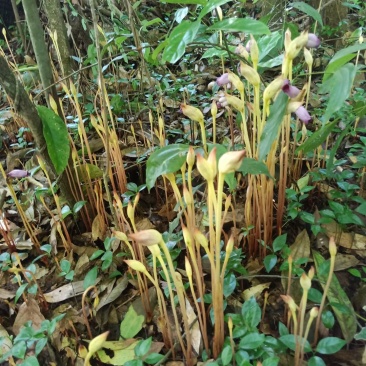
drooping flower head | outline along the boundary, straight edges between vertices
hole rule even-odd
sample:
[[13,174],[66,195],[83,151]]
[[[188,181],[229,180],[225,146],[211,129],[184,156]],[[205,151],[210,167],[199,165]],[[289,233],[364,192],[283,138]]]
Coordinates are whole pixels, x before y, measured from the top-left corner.
[[306,45],[307,48],[317,48],[319,47],[321,42],[319,38],[313,33],[309,33],[308,35],[308,39]]
[[288,109],[289,113],[295,113],[300,120],[305,124],[306,124],[312,121],[312,119],[310,115],[306,109],[302,104],[302,102],[298,102],[296,101],[294,102],[290,102],[288,105]]
[[287,94],[290,98],[294,98],[299,95],[300,91],[297,87],[293,86],[288,79],[286,79],[283,81],[283,85],[282,88],[283,92]]

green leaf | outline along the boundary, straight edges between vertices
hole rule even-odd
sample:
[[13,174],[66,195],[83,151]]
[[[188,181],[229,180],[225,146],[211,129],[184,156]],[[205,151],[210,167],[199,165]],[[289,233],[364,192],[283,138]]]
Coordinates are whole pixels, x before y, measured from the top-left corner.
[[322,144],[327,138],[334,128],[338,121],[336,120],[323,126],[318,130],[311,135],[304,143],[297,148],[295,152],[298,153],[303,150],[304,154],[305,154],[311,151],[312,151]]
[[236,276],[232,273],[230,273],[224,278],[223,291],[225,297],[229,297],[232,294],[236,287],[237,282],[236,281]]
[[239,346],[241,349],[248,350],[252,350],[262,346],[265,340],[265,336],[264,334],[256,333],[249,333],[240,340]]
[[304,344],[304,351],[306,352],[310,352],[312,351],[310,343],[306,340],[298,336],[294,337],[296,336],[292,334],[288,334],[288,335],[281,336],[279,339],[285,346],[294,351],[295,351],[297,343],[298,344]]
[[138,357],[142,357],[146,355],[150,349],[152,344],[152,337],[149,337],[148,339],[140,341],[136,346],[134,350],[135,350],[135,355]]
[[60,267],[62,271],[67,273],[69,272],[71,268],[71,264],[68,260],[64,259],[62,259],[60,263]]
[[66,125],[62,119],[52,110],[44,106],[37,106],[37,110],[40,118],[42,122],[43,130],[43,134],[45,139],[48,152],[57,174],[61,174],[66,167],[67,166],[70,152],[70,148],[67,129]]
[[140,332],[142,328],[145,321],[145,319],[143,315],[138,315],[133,306],[134,305],[131,305],[128,310],[123,320],[120,325],[120,335],[125,339],[133,338],[134,336]]
[[180,169],[185,161],[189,149],[189,145],[179,144],[172,144],[164,147],[160,149],[155,150],[150,156],[147,161],[146,178],[146,185],[149,190],[154,186],[156,179],[160,176],[164,174],[170,173],[174,173]]
[[214,57],[225,57],[227,56],[227,52],[228,51],[213,47],[204,52],[204,53],[201,57],[202,59],[206,58],[211,59]]
[[93,286],[95,285],[98,273],[98,268],[95,266],[87,273],[84,279],[83,286],[83,287],[85,291],[88,287]]
[[318,352],[322,354],[333,354],[337,352],[347,343],[345,340],[335,337],[326,337],[328,338],[321,339],[318,344],[316,348],[316,352]]
[[39,366],[39,362],[36,356],[29,356],[18,366]]
[[353,54],[357,53],[358,51],[365,50],[366,49],[366,45],[364,42],[363,44],[359,44],[350,46],[346,48],[342,49],[336,53],[330,61],[329,63],[332,63],[342,58],[346,55]]
[[248,300],[244,302],[241,313],[244,324],[250,329],[248,330],[255,330],[258,325],[261,319],[261,310],[254,297],[253,297]]
[[166,3],[183,4],[201,5],[205,5],[206,1],[207,0],[162,0],[162,2]]
[[342,107],[344,102],[349,96],[358,67],[353,64],[349,63],[344,65],[339,69],[320,86],[319,93],[322,94],[329,93],[328,103],[323,119],[324,123],[328,121],[332,115]]
[[326,366],[325,362],[319,357],[318,356],[315,356],[311,357],[308,361],[308,366]]
[[335,72],[341,67],[345,64],[351,60],[355,57],[356,57],[356,54],[348,54],[338,59],[333,62],[330,62],[327,66],[324,72],[323,79],[322,81],[324,82]]
[[98,250],[97,250],[93,253],[89,259],[90,261],[98,258],[102,255],[103,255],[105,251],[104,251],[100,249]]
[[199,15],[199,20],[200,20],[207,14],[213,10],[217,8],[216,7],[223,5],[230,1],[231,0],[209,0],[205,6],[204,6]]
[[222,351],[221,356],[221,360],[223,365],[225,366],[229,365],[232,359],[233,354],[232,353],[232,347],[230,345],[226,345]]
[[282,250],[283,248],[286,244],[287,238],[287,234],[283,234],[275,238],[272,245],[273,251],[276,252]]
[[[327,297],[332,307],[334,313],[340,325],[344,337],[347,343],[352,340],[357,329],[357,323],[355,314],[353,306],[339,282],[337,278],[333,274],[330,286],[327,293]],[[323,289],[327,281],[328,275],[329,272],[325,273],[319,270],[320,268],[325,261],[319,252],[315,251],[312,251],[317,274]],[[347,313],[343,312],[342,309],[343,308],[349,309]],[[342,305],[340,307],[336,305]]]
[[73,209],[73,213],[74,215],[79,212],[86,203],[86,201],[79,201],[75,203]]
[[249,33],[255,35],[270,34],[269,28],[263,23],[259,21],[253,19],[247,18],[230,18],[217,22],[208,28],[208,30],[232,32],[238,32]]
[[175,12],[175,16],[174,18],[175,20],[178,24],[182,22],[182,21],[186,16],[188,13],[188,7],[184,7],[184,8],[179,9]]
[[322,312],[321,317],[323,323],[325,327],[329,329],[333,327],[335,323],[335,319],[332,312],[328,310]]
[[355,334],[354,339],[357,340],[366,340],[366,327],[363,327],[359,333]]
[[153,352],[154,353],[151,353],[144,358],[144,362],[151,365],[154,365],[161,361],[165,356],[161,354]]
[[311,6],[307,4],[304,2],[295,2],[291,4],[293,5],[292,6],[297,9],[313,18],[316,21],[323,27],[323,24],[321,16],[318,11]]
[[274,143],[277,143],[278,139],[279,131],[281,125],[284,117],[287,111],[287,107],[288,97],[285,93],[281,92],[278,96],[273,104],[270,108],[270,114],[265,125],[263,129],[259,146],[259,156],[258,161],[264,161]]
[[274,356],[270,356],[272,357],[267,358],[262,362],[262,366],[277,366],[279,363],[279,359],[280,361],[279,357]]
[[165,49],[162,56],[162,60],[165,64],[165,62],[175,63],[182,57],[185,51],[187,45],[195,39],[198,30],[200,26],[200,21],[191,22],[187,20],[180,23],[176,28],[174,28],[168,39],[169,40]]
[[277,256],[274,254],[270,254],[272,255],[268,255],[265,257],[263,262],[266,270],[268,274],[271,271],[276,264],[277,262]]
[[16,292],[14,301],[15,303],[15,305],[22,294],[23,294],[25,290],[28,285],[28,283],[23,283],[25,284],[20,285]]
[[258,175],[263,174],[271,178],[271,176],[266,165],[262,162],[256,160],[252,158],[244,158],[240,167],[238,170],[239,171],[243,173],[243,175],[249,174],[254,175]]

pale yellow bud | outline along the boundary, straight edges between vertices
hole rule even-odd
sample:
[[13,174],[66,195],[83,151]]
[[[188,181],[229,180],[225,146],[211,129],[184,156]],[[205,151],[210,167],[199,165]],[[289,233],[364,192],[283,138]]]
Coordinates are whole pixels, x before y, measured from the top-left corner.
[[212,168],[211,164],[205,159],[203,157],[201,154],[197,154],[197,168],[199,172],[203,177],[205,180],[209,181],[213,181],[215,177],[215,173]]
[[259,51],[257,43],[252,34],[251,36],[251,41],[250,50],[250,54],[253,65],[254,68],[257,69],[257,67],[259,60]]
[[335,257],[337,253],[337,248],[334,237],[332,236],[331,235],[329,242],[329,252],[331,257]]
[[188,278],[191,279],[192,277],[192,268],[190,263],[187,257],[185,257],[185,267],[186,273]]
[[236,48],[235,53],[240,55],[242,57],[246,59],[247,61],[249,57],[249,54],[246,48],[241,44],[239,44]]
[[241,93],[245,92],[244,91],[244,86],[242,82],[238,76],[232,72],[230,71],[228,71],[228,78],[230,82],[234,87],[235,88]]
[[239,98],[229,94],[225,93],[223,93],[225,99],[228,105],[229,105],[233,108],[239,112],[243,113],[244,111],[244,102]]
[[190,145],[187,156],[186,161],[189,167],[193,167],[193,166],[195,162],[195,155],[194,148],[191,146]]
[[223,174],[226,174],[231,173],[237,171],[240,167],[243,159],[246,154],[246,150],[241,150],[239,151],[231,151],[224,154],[223,154],[219,160],[218,167],[219,172]]
[[259,86],[260,82],[260,78],[258,73],[255,69],[241,61],[240,64],[240,72],[243,77],[251,84],[256,87]]
[[130,234],[129,237],[134,240],[139,244],[145,246],[149,246],[163,242],[163,240],[162,236],[157,230],[151,229],[146,229],[148,230],[143,230],[136,233]]
[[291,42],[291,33],[290,29],[287,29],[285,33],[284,41],[285,51],[287,51]]
[[89,344],[88,349],[91,354],[93,354],[100,350],[103,346],[103,344],[106,342],[109,332],[108,330],[107,332],[105,332],[92,339]]
[[217,107],[216,101],[214,100],[213,99],[211,106],[211,114],[213,118],[216,118],[218,110]]
[[192,249],[192,238],[190,232],[186,226],[184,225],[182,225],[182,230],[184,241],[187,247],[187,248]]
[[122,241],[124,242],[128,241],[128,239],[125,233],[118,231],[114,231],[113,234],[113,236],[117,238],[117,239]]
[[210,165],[214,175],[215,177],[217,174],[217,167],[216,150],[217,150],[215,146],[211,151],[207,159],[207,160]]
[[148,248],[151,253],[154,257],[160,257],[161,255],[161,251],[158,245],[159,244],[153,244],[155,245],[148,246]]
[[141,261],[133,260],[125,260],[124,262],[131,268],[136,271],[139,272],[143,273],[147,272],[146,268],[143,263],[139,262]]
[[313,266],[312,266],[309,271],[308,274],[309,279],[311,280],[313,279],[315,274],[315,270]]
[[194,232],[194,236],[195,240],[204,248],[207,249],[208,247],[208,241],[204,234],[199,230],[197,229],[196,228]]
[[231,235],[227,244],[226,248],[226,252],[229,257],[232,252],[234,244],[234,240],[233,235]]
[[268,84],[263,93],[263,98],[265,101],[269,103],[277,94],[282,88],[284,80],[284,77],[281,75],[275,79],[269,84]]
[[313,319],[317,317],[319,313],[319,308],[317,307],[313,307],[310,311],[310,317]]
[[303,47],[307,44],[308,40],[308,32],[304,32],[300,34],[300,35],[290,42],[286,54],[289,59],[292,60],[297,56]]
[[191,206],[194,202],[193,198],[188,189],[184,186],[183,189],[183,194],[184,200],[187,205],[187,206]]
[[304,48],[304,53],[305,61],[309,69],[311,69],[311,68],[313,64],[313,57],[310,51],[305,47]]
[[294,313],[295,313],[298,307],[297,306],[292,297],[288,295],[280,295],[284,302],[288,305],[291,312]]
[[198,108],[182,103],[181,106],[182,113],[187,117],[193,121],[195,121],[201,123],[203,122],[204,118],[203,114]]
[[303,289],[303,290],[308,291],[311,287],[311,281],[309,277],[304,273],[303,273],[300,278],[300,284]]
[[134,208],[131,202],[128,202],[127,211],[127,215],[130,220],[133,221],[134,217]]

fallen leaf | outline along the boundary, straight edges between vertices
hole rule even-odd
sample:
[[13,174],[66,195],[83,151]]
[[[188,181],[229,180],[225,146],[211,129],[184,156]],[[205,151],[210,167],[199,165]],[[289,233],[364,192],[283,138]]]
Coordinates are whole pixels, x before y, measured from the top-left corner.
[[15,335],[18,335],[21,328],[28,321],[32,321],[32,328],[39,329],[43,320],[45,320],[45,318],[42,314],[40,310],[39,306],[37,302],[34,298],[29,298],[28,300],[20,305],[19,310],[13,325],[13,331]]

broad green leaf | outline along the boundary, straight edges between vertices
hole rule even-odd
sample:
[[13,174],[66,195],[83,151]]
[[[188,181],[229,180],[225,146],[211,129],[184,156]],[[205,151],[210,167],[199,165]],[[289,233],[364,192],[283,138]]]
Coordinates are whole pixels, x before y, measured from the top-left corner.
[[229,273],[224,279],[223,290],[224,295],[226,298],[228,297],[232,294],[236,287],[237,282],[236,281],[236,277],[233,273]]
[[356,334],[354,338],[356,339],[354,340],[366,340],[366,327],[363,327],[360,332]]
[[331,132],[338,121],[336,120],[323,126],[312,135],[301,145],[297,148],[295,152],[298,153],[302,150],[305,154],[315,149],[323,143]]
[[342,108],[344,102],[349,96],[358,67],[353,64],[349,63],[344,65],[339,69],[320,86],[319,92],[320,94],[329,93],[329,98],[327,107],[325,113],[323,117],[323,123],[327,122],[333,114],[337,111]]
[[145,317],[142,315],[138,315],[136,311],[135,310],[133,305],[131,305],[128,310],[123,320],[120,325],[120,335],[125,339],[133,338],[135,335],[139,333],[142,328],[145,321]]
[[244,325],[246,325],[249,329],[250,330],[255,330],[259,323],[261,319],[261,310],[254,297],[253,297],[247,301],[245,301],[242,307],[241,313]]
[[257,348],[261,347],[265,340],[265,336],[264,334],[256,333],[250,333],[246,335],[240,340],[239,346],[241,349],[248,350],[253,350]]
[[277,256],[274,254],[270,254],[265,257],[263,263],[268,274],[271,271],[276,264],[277,262]]
[[311,352],[311,346],[309,342],[303,338],[296,336],[292,334],[288,334],[288,335],[281,336],[279,339],[285,346],[294,351],[295,351],[297,343],[298,345],[299,343],[304,345],[304,351],[307,352]]
[[[343,335],[346,341],[347,342],[351,341],[356,333],[357,327],[357,323],[355,313],[352,304],[343,289],[335,275],[333,275],[331,282],[330,287],[327,293],[327,297],[333,309],[335,315],[342,330]],[[315,265],[319,280],[323,288],[327,282],[328,274],[321,271],[320,272],[320,268],[325,261],[319,252],[313,250],[313,257]],[[347,312],[342,311],[342,307],[347,308]],[[341,307],[336,306],[341,304]]]
[[208,26],[208,30],[212,30],[216,31],[220,30],[228,32],[238,32],[249,33],[255,35],[270,34],[269,28],[263,23],[259,21],[253,19],[247,18],[229,18],[218,22],[209,27]]
[[170,173],[174,173],[180,169],[185,161],[189,149],[189,145],[179,144],[173,144],[164,147],[160,149],[155,150],[148,159],[147,163],[146,176],[146,185],[149,190],[154,186],[156,179],[160,176],[164,174]]
[[191,22],[186,20],[180,23],[172,32],[169,37],[167,45],[163,52],[162,59],[163,63],[167,62],[174,63],[180,59],[183,55],[185,51],[187,45],[195,39],[198,30],[200,26],[200,21]]
[[238,170],[239,171],[244,175],[249,174],[255,175],[259,175],[263,174],[271,178],[271,176],[266,165],[262,162],[251,158],[244,158],[240,167]]
[[283,62],[284,56],[285,55],[281,54],[276,57],[268,59],[270,60],[259,62],[258,66],[263,69],[275,67],[281,65]]
[[204,58],[208,58],[210,59],[214,57],[225,57],[227,56],[227,52],[228,51],[217,48],[215,48],[214,47],[205,51],[201,58],[204,59]]
[[311,357],[308,361],[308,366],[326,366],[325,362],[319,357],[318,356],[315,356]]
[[87,273],[84,279],[83,286],[84,290],[91,286],[93,286],[95,285],[98,273],[98,268],[95,266]]
[[231,0],[209,0],[205,6],[204,6],[199,15],[199,20],[200,20],[207,14],[213,10],[217,7],[225,4]]
[[288,97],[285,93],[281,92],[278,96],[273,104],[270,108],[270,114],[265,125],[263,129],[259,146],[259,161],[263,161],[267,156],[273,144],[278,141],[279,130],[283,120],[285,113],[286,115],[287,107]]
[[275,238],[275,239],[272,244],[273,251],[276,252],[281,250],[286,244],[287,238],[287,234],[283,234]]
[[345,340],[335,337],[326,337],[328,338],[321,339],[318,344],[316,348],[316,352],[318,352],[322,354],[333,354],[337,352],[347,343]]
[[353,54],[366,49],[366,45],[364,42],[363,44],[359,44],[350,46],[346,48],[342,49],[336,53],[330,61],[329,63],[332,63],[346,55]]
[[295,2],[291,4],[293,5],[292,6],[297,9],[313,18],[316,21],[323,27],[323,24],[321,16],[318,11],[311,6],[307,4],[304,2]]
[[257,42],[259,50],[259,61],[263,61],[269,57],[272,59],[278,55],[282,49],[283,40],[283,36],[282,32],[278,31],[275,31],[268,35],[263,36],[258,39]]
[[188,7],[184,7],[184,8],[179,9],[176,11],[174,19],[178,24],[182,22],[182,21],[186,16],[188,13]]
[[42,122],[43,129],[43,133],[46,143],[48,153],[54,166],[55,170],[57,174],[61,174],[67,166],[70,152],[70,148],[67,128],[63,120],[52,110],[44,106],[38,106],[37,109],[40,118]]
[[330,62],[327,66],[324,72],[323,78],[322,82],[324,82],[335,72],[344,65],[355,57],[356,57],[356,54],[348,54],[338,59],[333,62]]
[[201,5],[205,5],[206,4],[206,0],[161,0],[161,2],[166,3],[183,4]]
[[231,345],[226,345],[222,351],[221,354],[221,360],[223,365],[225,366],[229,365],[232,359],[233,354],[232,353],[232,349]]
[[135,348],[135,352],[136,356],[141,357],[145,356],[147,354],[151,347],[152,343],[152,337],[148,337],[150,338],[143,340],[139,342]]
[[279,357],[274,356],[270,356],[272,357],[267,358],[262,362],[262,366],[277,366],[279,363],[279,359],[280,361]]

